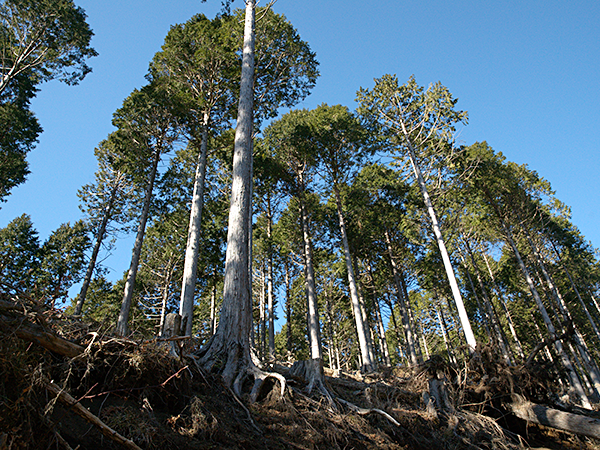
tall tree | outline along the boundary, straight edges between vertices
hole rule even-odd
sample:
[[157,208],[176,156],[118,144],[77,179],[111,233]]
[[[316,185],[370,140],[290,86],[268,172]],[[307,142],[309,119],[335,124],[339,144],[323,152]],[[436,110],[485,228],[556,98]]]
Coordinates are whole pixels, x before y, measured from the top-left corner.
[[373,90],[360,89],[358,93],[359,112],[369,124],[387,134],[393,145],[397,146],[398,150],[407,154],[413,169],[414,175],[420,187],[443,262],[468,346],[471,351],[475,350],[476,342],[439,224],[417,156],[418,152],[422,159],[433,159],[439,167],[441,158],[443,164],[448,164],[447,157],[452,150],[452,142],[456,124],[467,120],[466,112],[455,110],[456,101],[447,88],[438,83],[425,89],[418,85],[412,76],[405,85],[400,86],[396,76],[386,75],[376,80]]
[[37,137],[42,131],[34,115],[29,110],[29,101],[37,92],[36,84],[56,78],[73,85],[83,79],[90,70],[85,61],[89,58],[98,54],[89,45],[93,34],[86,22],[86,16],[83,10],[75,5],[72,0],[6,0],[0,4],[0,127],[3,131],[0,137],[0,202],[5,198],[13,187],[24,182],[29,171],[26,156],[36,143]]
[[180,311],[184,335],[191,335],[192,329],[193,308],[200,243],[204,189],[207,163],[209,134],[229,124],[235,102],[235,81],[239,78],[238,59],[235,51],[237,46],[231,29],[232,21],[217,17],[211,21],[203,15],[196,15],[186,23],[172,27],[160,52],[156,54],[151,65],[151,72],[157,75],[166,77],[171,85],[171,89],[182,89],[187,98],[186,113],[182,122],[190,140],[189,145],[195,149],[198,155],[196,165],[184,265],[180,304]]
[[[225,360],[226,364],[219,369],[226,384],[233,387],[237,393],[241,393],[241,384],[248,375],[254,377],[255,383],[251,396],[255,399],[266,375],[259,371],[251,357],[250,348],[250,336],[252,325],[252,305],[250,289],[250,251],[249,240],[252,182],[252,140],[254,120],[254,98],[255,76],[267,70],[255,72],[255,0],[246,0],[240,93],[233,157],[233,172],[226,257],[223,298],[220,320],[216,333],[200,352],[200,362],[211,370],[219,360]],[[316,68],[312,76],[304,80],[306,95],[316,76]],[[271,104],[273,114],[285,101],[276,97],[279,101]],[[315,68],[314,54],[310,54]],[[281,377],[277,377],[283,385],[284,381]],[[290,68],[290,74],[295,70]]]
[[311,360],[322,360],[321,332],[320,328],[312,242],[309,215],[309,190],[314,178],[316,163],[315,154],[307,143],[309,139],[307,116],[307,111],[292,111],[270,125],[265,131],[265,145],[273,152],[275,157],[284,168],[283,176],[287,190],[296,199],[302,239],[302,251],[306,289],[307,319],[308,328],[307,333]]
[[[250,335],[252,323],[252,305],[250,289],[249,258],[249,215],[251,198],[252,170],[253,97],[254,93],[255,4],[253,0],[246,1],[240,97],[239,102],[233,160],[233,171],[227,245],[223,301],[219,324],[216,332],[207,344],[200,351],[201,363],[211,370],[219,359],[225,359],[225,365],[220,369],[225,383],[229,386],[233,386],[236,393],[241,394],[241,385],[247,374],[256,375],[257,371],[250,352]],[[259,384],[252,392],[257,396]]]
[[[114,240],[114,234],[130,220],[127,209],[127,201],[133,192],[131,181],[125,172],[116,167],[116,156],[113,139],[109,138],[104,141],[94,150],[98,163],[98,170],[95,175],[95,183],[83,186],[77,193],[81,200],[80,208],[85,214],[95,240],[92,252],[90,256],[86,272],[73,314],[80,316],[89,286],[96,268],[98,256],[107,236],[112,234]],[[120,226],[115,229],[112,223],[116,223]],[[106,247],[110,249],[110,244]]]
[[321,164],[323,177],[332,195],[338,220],[341,237],[343,253],[348,277],[348,283],[363,365],[366,371],[373,370],[375,365],[372,356],[372,349],[370,339],[370,328],[366,314],[365,307],[360,295],[349,244],[345,213],[342,201],[342,191],[354,175],[366,156],[366,133],[356,118],[349,112],[347,108],[340,105],[333,106],[321,105],[309,113],[309,145],[313,146]]
[[155,82],[150,84],[139,90],[135,90],[124,102],[123,106],[114,114],[113,124],[118,127],[119,148],[122,166],[137,176],[138,181],[144,184],[145,197],[140,217],[129,270],[127,276],[122,304],[115,331],[120,335],[126,335],[128,331],[128,321],[139,262],[158,166],[163,154],[170,150],[178,135],[178,129],[173,104],[160,84]]
[[34,280],[39,269],[40,249],[40,245],[38,234],[33,225],[30,216],[24,214],[12,220],[5,228],[0,229],[0,282],[5,292],[30,292],[34,284]]

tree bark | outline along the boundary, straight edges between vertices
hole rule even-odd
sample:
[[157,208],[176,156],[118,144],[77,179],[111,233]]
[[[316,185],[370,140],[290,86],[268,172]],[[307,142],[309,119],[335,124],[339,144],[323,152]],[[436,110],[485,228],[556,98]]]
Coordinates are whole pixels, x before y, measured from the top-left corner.
[[362,362],[362,370],[369,371],[374,369],[374,361],[372,361],[369,350],[367,336],[368,325],[364,322],[359,299],[348,240],[345,223],[342,211],[342,205],[339,191],[335,185],[333,189],[335,198],[340,229],[342,237],[342,241],[346,266],[348,275],[348,279],[350,294],[357,332]]
[[273,264],[272,233],[272,229],[273,215],[271,205],[271,199],[269,195],[267,202],[267,229],[268,247],[267,270],[267,295],[268,317],[268,348],[269,360],[275,360],[275,326],[274,307]]
[[429,196],[426,185],[419,166],[417,162],[415,152],[404,123],[402,120],[401,124],[409,152],[409,157],[429,214],[431,220],[433,231],[437,241],[456,306],[467,344],[471,353],[475,351],[476,346],[476,342],[462,298],[450,260],[433,205]]
[[503,308],[505,314],[508,322],[509,329],[517,347],[517,351],[521,360],[525,359],[523,348],[517,335],[513,320],[509,310],[502,296],[501,295],[495,280],[491,267],[487,258],[485,250],[482,253],[482,254],[496,293],[497,298]]
[[158,166],[161,156],[160,149],[154,149],[154,161],[153,161],[146,191],[142,213],[141,215],[135,242],[132,252],[132,258],[126,281],[122,304],[115,331],[116,335],[125,336],[129,333],[128,323],[136,277],[139,265],[139,261],[141,253],[149,211]]
[[307,313],[308,335],[311,359],[316,360],[322,359],[322,350],[319,321],[315,279],[313,263],[312,245],[308,228],[308,217],[303,192],[300,199],[300,214],[303,237],[304,249],[305,276],[307,303]]
[[[551,337],[554,338],[556,335],[556,330],[539,295],[528,270],[523,261],[510,231],[504,223],[504,222],[498,214],[504,233],[505,237],[511,247],[523,274],[545,324]],[[555,340],[554,345],[570,380],[571,385],[579,397],[583,406],[588,409],[592,409],[589,401],[578,376],[574,369],[571,361],[563,347],[560,340]]]
[[514,396],[513,401],[509,406],[513,414],[524,420],[546,426],[562,430],[579,435],[600,439],[600,419],[590,417],[561,411],[550,408],[527,401],[521,397]]
[[254,67],[254,33],[255,1],[249,0],[246,4],[246,8],[240,96],[235,137],[231,195],[224,281],[223,301],[220,319],[216,333],[200,352],[200,363],[210,371],[219,360],[224,361],[224,365],[219,369],[226,385],[234,388],[235,393],[241,395],[241,383],[249,368],[254,368],[250,353],[250,335],[252,324],[252,304],[250,288],[249,259],[249,210],[251,205],[252,163],[253,99]]
[[384,234],[389,258],[391,266],[397,293],[398,304],[400,308],[401,317],[404,333],[408,357],[411,366],[417,365],[418,361],[415,348],[414,334],[410,323],[407,302],[408,299],[404,297],[404,292],[400,276],[399,270],[395,261],[390,237],[387,229]]
[[194,298],[197,275],[198,258],[200,246],[203,200],[206,169],[208,150],[208,124],[209,118],[208,113],[205,113],[199,155],[195,172],[194,184],[185,255],[183,276],[180,301],[180,314],[185,325],[183,332],[185,336],[191,336],[192,332],[193,318]]

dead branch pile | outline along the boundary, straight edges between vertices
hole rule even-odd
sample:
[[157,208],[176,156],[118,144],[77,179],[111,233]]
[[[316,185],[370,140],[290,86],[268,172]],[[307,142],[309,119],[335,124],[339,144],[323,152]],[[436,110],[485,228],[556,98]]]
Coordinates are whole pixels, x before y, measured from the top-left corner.
[[[418,369],[388,369],[368,375],[324,372],[324,385],[329,397],[324,396],[321,391],[307,390],[310,382],[280,366],[275,369],[286,375],[288,387],[282,400],[275,385],[263,391],[256,402],[249,402],[249,396],[238,398],[216,378],[197,369],[191,359],[175,357],[170,353],[170,346],[143,336],[117,338],[101,331],[101,327],[88,325],[65,317],[58,311],[45,309],[31,302],[0,301],[0,449],[74,448],[187,449],[229,448],[366,449],[526,449],[529,429],[523,428],[522,413],[513,408],[517,397],[522,405],[552,404],[556,385],[547,368],[505,366],[489,347],[482,349],[463,368],[452,367],[436,356]],[[540,428],[536,435],[566,448],[591,449],[596,441],[571,435],[553,435]],[[193,349],[194,341],[185,344]]]

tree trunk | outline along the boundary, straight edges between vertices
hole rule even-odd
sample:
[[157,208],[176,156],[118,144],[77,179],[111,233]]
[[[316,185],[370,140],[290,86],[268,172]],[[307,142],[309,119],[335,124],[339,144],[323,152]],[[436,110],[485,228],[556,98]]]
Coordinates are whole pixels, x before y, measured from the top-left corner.
[[268,195],[267,204],[267,226],[268,248],[267,271],[267,293],[268,315],[268,348],[269,360],[275,360],[275,326],[274,307],[273,264],[273,252],[271,238],[272,240],[272,229],[273,215],[271,207],[271,199]]
[[308,228],[308,217],[303,192],[300,197],[300,208],[301,224],[303,236],[304,250],[305,276],[307,303],[307,313],[308,335],[311,359],[316,360],[322,359],[322,350],[318,309],[313,261],[312,245]]
[[582,415],[560,411],[532,403],[518,396],[514,396],[513,401],[509,406],[512,412],[518,417],[524,420],[546,426],[562,430],[579,435],[600,439],[600,419],[590,417]]
[[350,251],[342,209],[341,201],[339,191],[334,185],[334,192],[341,234],[345,260],[347,269],[350,294],[357,332],[363,366],[361,370],[370,371],[374,369],[374,361],[371,360],[368,344],[367,335],[368,325],[364,322],[360,304],[353,266]]
[[216,329],[216,285],[213,284],[211,291],[210,317],[210,334],[211,338],[214,334]]
[[417,162],[415,152],[406,130],[403,120],[401,124],[406,140],[410,158],[414,172],[421,190],[431,220],[433,231],[437,241],[452,292],[468,347],[471,353],[475,351],[476,346],[476,342],[455,276],[445,244],[433,205],[429,196],[426,185],[419,166]]
[[96,236],[96,240],[82,285],[73,314],[77,316],[81,315],[83,306],[96,264],[98,254],[105,236],[107,226],[111,216],[113,207],[120,185],[123,175],[119,173],[115,178],[113,187],[111,189],[109,199],[104,209],[104,212],[101,223]]
[[557,249],[552,240],[548,239],[554,251],[557,256],[558,260],[563,268],[578,299],[595,333],[598,340],[600,340],[600,330],[594,320],[581,296],[571,275],[561,257]]
[[[525,265],[509,230],[499,214],[498,214],[504,233],[506,239],[511,247],[531,292],[538,307],[539,311],[551,337],[554,338],[556,335],[556,330],[539,295],[528,270]],[[570,380],[571,385],[576,393],[580,398],[583,406],[588,409],[592,409],[586,394],[569,357],[564,349],[560,340],[555,340],[554,345]]]
[[136,277],[139,265],[139,261],[141,253],[149,211],[158,165],[161,157],[161,153],[159,149],[154,149],[154,160],[152,165],[145,196],[144,204],[132,253],[132,258],[126,281],[122,304],[115,331],[117,335],[124,336],[129,333],[128,323]]
[[521,344],[516,332],[512,317],[496,283],[495,278],[492,271],[487,258],[485,251],[481,252],[485,262],[496,293],[497,298],[503,308],[504,312],[506,316],[510,331],[514,341],[517,347],[517,351],[522,361],[526,358]]
[[443,339],[449,356],[449,360],[452,364],[456,366],[457,362],[451,343],[449,339],[448,333],[444,317],[443,318],[443,313],[439,304],[436,311],[439,323],[441,328],[442,334]]
[[226,385],[233,388],[237,394],[241,395],[241,385],[250,368],[254,368],[250,352],[250,335],[252,324],[252,304],[250,288],[249,259],[249,210],[251,206],[252,163],[253,99],[254,65],[254,31],[255,1],[249,0],[246,4],[246,8],[240,96],[235,136],[231,195],[224,281],[223,302],[219,323],[215,334],[200,352],[200,363],[210,371],[219,361],[224,363],[218,368]]
[[209,118],[208,113],[205,113],[199,154],[195,172],[194,184],[185,255],[183,276],[180,301],[180,314],[182,317],[182,322],[185,326],[183,332],[185,336],[191,336],[192,332],[192,328],[195,288],[196,284],[198,259],[200,244],[204,189],[208,149],[208,122]]
[[383,322],[379,304],[376,300],[375,305],[375,310],[379,335],[380,346],[385,365],[389,367],[391,365],[391,361]]
[[398,267],[394,258],[390,237],[388,232],[386,229],[385,236],[386,244],[396,288],[398,303],[400,310],[406,345],[407,352],[409,359],[410,366],[418,365],[418,361],[415,349],[414,334],[410,322],[407,303],[408,299],[404,297],[404,292]]
[[[500,346],[500,350],[505,361],[508,365],[512,365],[512,360],[510,350],[510,348],[507,343],[496,312],[493,304],[487,293],[487,290],[472,251],[468,242],[465,239],[465,246],[470,257],[473,267],[475,271],[479,286],[484,298],[484,303],[487,311],[487,315],[490,319],[498,345]],[[470,275],[466,266],[466,261],[465,264],[465,271],[466,269],[470,281]]]
[[[587,346],[572,317],[564,300],[552,278],[546,269],[545,265],[540,254],[537,246],[530,237],[525,229],[526,236],[533,251],[534,256],[541,270],[548,287],[552,294],[566,323],[571,324],[574,330],[574,342],[581,357],[584,365],[588,373],[593,384],[591,389],[597,397],[600,393],[600,375],[594,366],[592,359],[587,350]],[[574,350],[572,352],[576,358],[577,356]],[[581,373],[585,374],[582,369]]]
[[286,313],[287,337],[286,348],[287,352],[287,356],[288,362],[292,357],[292,320],[291,315],[292,311],[291,306],[291,286],[290,273],[288,262],[284,263],[285,267],[285,277]]

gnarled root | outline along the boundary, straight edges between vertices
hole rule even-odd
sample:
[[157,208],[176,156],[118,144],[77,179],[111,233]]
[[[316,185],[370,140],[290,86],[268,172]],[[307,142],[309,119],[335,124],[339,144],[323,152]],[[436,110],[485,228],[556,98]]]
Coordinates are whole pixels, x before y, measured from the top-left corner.
[[309,395],[316,389],[326,398],[333,409],[337,409],[330,393],[325,384],[325,379],[322,360],[317,358],[308,360],[296,361],[290,369],[289,374],[290,376],[302,378],[304,380],[308,383],[305,389],[306,394]]
[[272,378],[280,382],[280,398],[283,398],[286,386],[286,380],[282,375],[272,372],[266,372],[262,370],[254,363],[249,346],[238,342],[229,342],[229,345],[224,345],[223,341],[215,335],[197,354],[198,358],[196,361],[197,365],[207,371],[220,372],[226,386],[231,389],[236,395],[241,397],[243,384],[250,376],[255,380],[250,395],[250,401],[255,403],[263,385],[267,379]]

